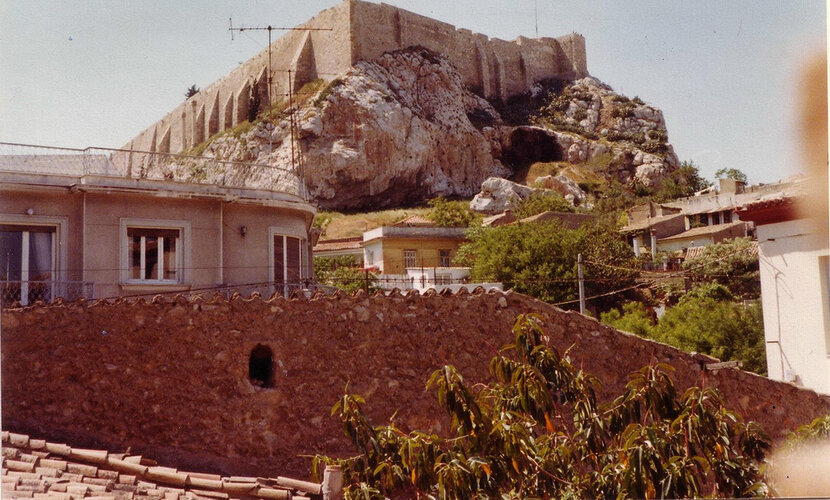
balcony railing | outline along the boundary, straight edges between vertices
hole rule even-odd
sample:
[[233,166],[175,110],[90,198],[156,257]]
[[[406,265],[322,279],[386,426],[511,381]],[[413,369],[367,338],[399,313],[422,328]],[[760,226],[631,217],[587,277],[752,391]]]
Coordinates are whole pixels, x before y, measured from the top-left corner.
[[77,149],[14,143],[0,142],[0,172],[27,174],[54,175],[76,177],[93,176],[132,179],[140,179],[210,185],[228,188],[249,188],[291,194],[307,200],[305,185],[296,171],[261,162],[231,161],[192,155],[93,147]]
[[89,299],[93,298],[94,286],[92,282],[76,281],[22,281],[0,280],[0,306],[5,307],[11,307],[17,304],[24,306],[40,301],[50,303],[59,297],[69,301],[76,300],[82,298]]

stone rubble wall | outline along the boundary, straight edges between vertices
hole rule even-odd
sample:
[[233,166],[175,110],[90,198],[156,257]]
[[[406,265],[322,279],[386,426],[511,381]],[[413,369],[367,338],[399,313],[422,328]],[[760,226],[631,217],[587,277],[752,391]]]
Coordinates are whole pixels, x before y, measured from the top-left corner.
[[[345,0],[336,6],[323,11],[298,27],[315,28],[331,28],[331,31],[288,31],[272,43],[271,64],[273,76],[272,99],[277,103],[289,90],[287,70],[292,70],[292,86],[294,91],[317,77],[330,82],[360,60],[372,60],[387,52],[419,45],[446,55],[463,76],[464,83],[487,98],[504,98],[529,90],[533,83],[545,78],[579,78],[587,75],[584,37],[575,33],[557,38],[532,39],[521,37],[512,42],[495,39],[387,5],[354,0]],[[131,150],[167,153],[178,153],[198,145],[216,133],[234,127],[248,118],[248,99],[252,89],[259,94],[261,103],[267,102],[268,48],[181,104],[156,123],[144,130],[122,148]],[[132,163],[145,159],[132,157]]]
[[[346,388],[367,398],[368,416],[379,425],[393,416],[402,430],[431,429],[440,433],[448,428],[433,391],[423,390],[432,371],[447,363],[455,364],[470,385],[488,380],[489,359],[512,338],[511,328],[517,315],[528,312],[540,313],[552,344],[562,352],[569,348],[575,365],[597,376],[603,383],[601,399],[623,391],[629,373],[651,362],[672,364],[679,393],[691,385],[715,386],[725,395],[728,406],[761,424],[774,438],[830,410],[830,398],[794,386],[730,368],[703,372],[701,366],[715,361],[607,327],[590,318],[514,293],[475,293],[373,296],[359,295],[290,299],[192,299],[79,303],[2,310],[2,416],[4,429],[67,442],[74,446],[105,448],[117,452],[132,446],[132,454],[148,454],[170,465],[229,474],[306,476],[312,454],[354,455],[330,409]],[[260,344],[274,352],[275,387],[259,388],[249,381],[249,355]]]

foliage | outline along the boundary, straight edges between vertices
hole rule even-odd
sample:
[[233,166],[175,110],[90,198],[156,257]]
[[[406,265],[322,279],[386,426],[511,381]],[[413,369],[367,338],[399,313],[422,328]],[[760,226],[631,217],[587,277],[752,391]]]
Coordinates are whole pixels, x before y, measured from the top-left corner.
[[517,204],[514,214],[520,219],[539,214],[547,211],[564,212],[575,212],[573,205],[557,192],[551,191],[537,191],[528,196]]
[[189,99],[198,93],[201,90],[194,84],[193,84],[186,90],[185,95],[186,100]]
[[623,305],[622,310],[614,309],[601,315],[601,321],[619,329],[670,344],[688,352],[700,352],[725,360],[741,360],[744,369],[761,374],[766,374],[766,360],[762,312],[759,302],[753,302],[747,305],[734,301],[734,297],[725,286],[714,284],[698,285],[682,296],[676,305],[668,308],[654,326],[644,305],[638,302],[630,302]]
[[433,372],[427,386],[436,392],[438,401],[450,418],[455,437],[446,438],[416,430],[406,434],[392,422],[384,426],[372,426],[363,410],[364,401],[360,396],[345,394],[331,410],[342,419],[344,432],[360,453],[349,459],[314,458],[315,475],[324,463],[338,463],[343,467],[346,498],[379,498],[386,496],[449,498],[662,498],[710,496],[762,496],[767,492],[761,462],[768,444],[756,424],[742,422],[739,416],[726,409],[716,389],[691,388],[678,398],[667,365],[649,365],[631,374],[624,393],[604,405],[597,402],[598,381],[573,365],[569,358],[548,345],[539,316],[519,316],[513,329],[515,342],[503,348],[492,360],[489,368],[496,382],[469,387],[455,367],[445,366]]
[[683,267],[695,283],[707,283],[714,282],[726,286],[734,295],[744,298],[760,298],[760,279],[759,262],[755,243],[748,237],[723,240],[721,243],[707,246],[700,257],[685,260]]
[[830,440],[830,414],[824,416],[815,418],[812,422],[799,427],[787,437],[787,446],[791,449],[798,448],[804,444],[820,440]]
[[[548,222],[477,228],[469,231],[470,242],[460,247],[456,261],[471,268],[471,280],[476,281],[495,281],[504,283],[505,287],[553,303],[572,301],[578,297],[577,278],[577,255],[583,253],[586,296],[592,296],[633,285],[637,273],[623,268],[633,268],[633,251],[612,226],[600,223],[587,224],[576,230],[564,229],[557,220]],[[597,299],[594,303],[602,309],[624,298],[622,294]]]
[[322,285],[330,286],[342,289],[348,293],[352,293],[360,289],[372,292],[377,288],[371,285],[377,277],[377,273],[367,272],[360,268],[361,263],[357,257],[352,255],[344,255],[346,256],[326,257],[314,257],[314,268],[318,283]]
[[427,218],[437,225],[443,227],[468,227],[481,225],[483,217],[469,208],[469,202],[459,200],[457,201],[449,201],[439,196],[427,202],[431,210],[427,213]]
[[747,176],[743,172],[738,169],[732,168],[724,168],[726,167],[720,169],[715,172],[715,179],[727,178],[736,180],[741,181],[745,183],[747,182]]
[[634,333],[642,337],[653,337],[653,326],[651,316],[645,306],[640,302],[631,301],[623,304],[621,313],[619,309],[613,309],[607,312],[601,314],[601,321],[619,330]]
[[717,300],[709,296],[699,297],[690,293],[680,299],[676,306],[669,308],[659,321],[652,333],[655,339],[675,346],[686,351],[702,352],[724,360],[741,360],[744,369],[761,374],[766,374],[766,362],[762,310],[758,302],[753,302],[747,305],[729,301]]

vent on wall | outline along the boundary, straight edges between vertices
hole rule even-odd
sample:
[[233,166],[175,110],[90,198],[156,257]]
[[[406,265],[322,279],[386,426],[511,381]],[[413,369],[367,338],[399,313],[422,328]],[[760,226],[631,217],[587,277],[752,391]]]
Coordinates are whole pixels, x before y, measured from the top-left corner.
[[274,387],[274,371],[273,352],[266,346],[262,345],[258,345],[251,351],[249,362],[249,378],[252,385],[263,387]]

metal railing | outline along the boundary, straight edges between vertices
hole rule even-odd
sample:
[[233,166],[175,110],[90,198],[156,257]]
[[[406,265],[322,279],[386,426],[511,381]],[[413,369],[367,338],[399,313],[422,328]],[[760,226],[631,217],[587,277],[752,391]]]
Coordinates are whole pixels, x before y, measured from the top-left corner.
[[94,292],[94,286],[92,282],[78,281],[26,281],[0,280],[0,306],[5,307],[12,307],[16,305],[26,306],[39,301],[46,303],[51,303],[59,297],[69,301],[76,300],[81,298],[92,299]]
[[135,179],[141,179],[211,185],[229,188],[250,188],[291,194],[304,199],[308,199],[302,177],[295,171],[261,162],[233,161],[193,155],[94,147],[79,149],[4,142],[0,142],[0,172],[69,176],[73,177],[96,176]]

